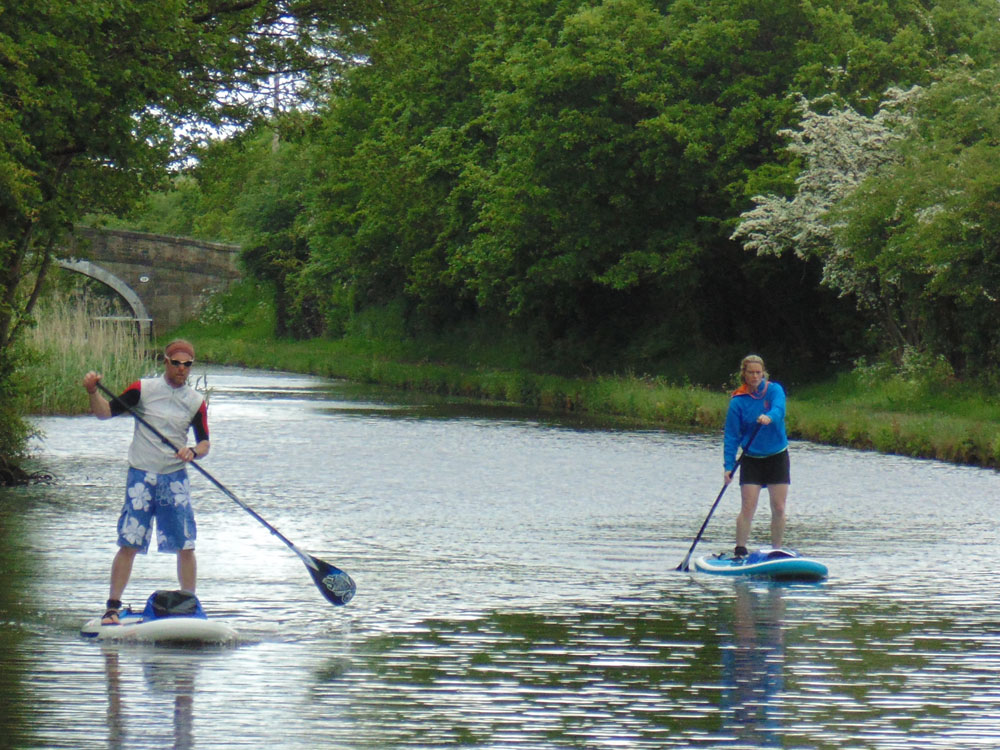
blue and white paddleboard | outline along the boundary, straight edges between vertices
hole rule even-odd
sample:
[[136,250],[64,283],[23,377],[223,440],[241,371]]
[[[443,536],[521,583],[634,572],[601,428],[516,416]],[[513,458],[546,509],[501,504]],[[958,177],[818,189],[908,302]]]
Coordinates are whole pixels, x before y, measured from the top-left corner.
[[119,624],[101,625],[102,616],[95,618],[86,623],[81,630],[81,636],[101,641],[123,641],[157,643],[215,644],[236,643],[238,633],[224,622],[208,619],[196,597],[190,594],[183,595],[183,614],[167,613],[159,606],[161,597],[182,595],[179,592],[154,592],[143,611],[137,611],[127,608],[120,613]]
[[813,582],[825,579],[828,575],[827,566],[818,561],[800,556],[797,552],[781,549],[763,548],[741,558],[735,558],[729,553],[724,553],[696,558],[694,568],[700,572],[717,575],[762,578],[781,581],[796,581]]

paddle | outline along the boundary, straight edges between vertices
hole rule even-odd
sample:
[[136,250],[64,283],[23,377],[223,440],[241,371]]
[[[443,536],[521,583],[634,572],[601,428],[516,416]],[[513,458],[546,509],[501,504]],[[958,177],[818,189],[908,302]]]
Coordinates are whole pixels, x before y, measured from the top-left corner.
[[[706,518],[696,536],[686,556],[680,565],[675,569],[679,571],[688,571],[690,558],[723,495],[731,482],[725,483],[716,498]],[[756,436],[762,424],[758,422],[752,431],[749,439],[738,457],[737,457],[732,474],[735,479],[735,471],[739,466],[746,451]]]
[[[347,573],[328,563],[300,550],[294,544],[195,461],[189,463],[231,499],[282,541],[303,561],[321,594],[334,605],[345,605],[352,599],[356,591],[356,585]],[[134,418],[157,436],[161,441],[174,450],[179,450],[168,439],[110,391],[102,383],[96,382],[97,387],[113,400],[117,402],[131,414]]]

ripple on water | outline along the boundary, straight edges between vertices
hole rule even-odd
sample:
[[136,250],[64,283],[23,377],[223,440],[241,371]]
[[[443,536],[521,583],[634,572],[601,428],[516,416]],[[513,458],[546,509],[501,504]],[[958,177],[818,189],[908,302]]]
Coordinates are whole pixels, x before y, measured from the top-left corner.
[[[312,378],[221,370],[211,372],[213,448],[207,468],[300,547],[352,574],[359,594],[347,607],[333,608],[319,595],[299,558],[215,488],[193,479],[199,523],[199,593],[210,614],[233,623],[243,636],[236,648],[201,650],[99,645],[77,639],[76,630],[103,605],[129,432],[122,424],[78,419],[43,419],[47,437],[40,449],[59,482],[6,494],[0,504],[0,550],[9,584],[0,596],[0,615],[8,622],[0,654],[1,730],[23,748],[255,748],[608,747],[1000,748],[1000,581],[991,562],[998,542],[992,472],[796,443],[789,541],[832,568],[825,585],[779,587],[674,573],[719,487],[717,437],[587,429],[515,414],[484,414],[410,397],[405,402]],[[152,554],[138,561],[130,592],[138,599],[173,582],[173,559]],[[729,547],[737,502],[728,496],[707,528],[704,549]],[[754,535],[766,534],[766,506]]]

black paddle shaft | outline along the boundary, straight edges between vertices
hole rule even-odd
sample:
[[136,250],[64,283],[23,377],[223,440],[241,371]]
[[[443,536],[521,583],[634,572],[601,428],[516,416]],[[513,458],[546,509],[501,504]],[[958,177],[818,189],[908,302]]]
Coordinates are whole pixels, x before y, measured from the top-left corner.
[[[323,596],[337,606],[346,604],[354,597],[356,586],[348,574],[336,567],[302,551],[255,511],[195,461],[189,463],[219,489],[297,554],[307,567],[312,578]],[[176,452],[180,450],[169,439],[98,381],[96,385],[101,391],[126,410],[140,423]]]
[[[685,571],[689,570],[689,560],[696,546],[700,540],[716,508],[729,485],[732,481],[732,478],[729,483],[725,483],[716,498],[707,516],[697,534],[682,563],[675,569],[679,571]],[[747,449],[754,440],[762,425],[758,422],[755,426],[745,446],[736,460],[732,474],[734,476],[737,469],[741,463]]]

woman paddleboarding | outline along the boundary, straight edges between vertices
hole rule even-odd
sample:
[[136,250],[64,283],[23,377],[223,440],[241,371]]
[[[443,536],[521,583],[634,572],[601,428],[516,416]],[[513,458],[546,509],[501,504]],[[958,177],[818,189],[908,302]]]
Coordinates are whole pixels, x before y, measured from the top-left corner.
[[735,558],[745,557],[752,524],[762,488],[767,488],[771,509],[770,535],[772,548],[780,549],[785,528],[787,499],[790,483],[790,464],[785,424],[785,393],[781,385],[770,380],[762,358],[757,355],[747,355],[740,363],[741,386],[732,393],[724,429],[724,481],[727,486],[732,481],[737,462],[737,450],[742,447],[743,454],[740,466],[741,511],[737,516]]

